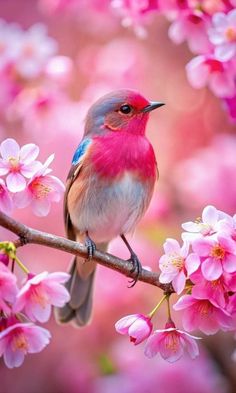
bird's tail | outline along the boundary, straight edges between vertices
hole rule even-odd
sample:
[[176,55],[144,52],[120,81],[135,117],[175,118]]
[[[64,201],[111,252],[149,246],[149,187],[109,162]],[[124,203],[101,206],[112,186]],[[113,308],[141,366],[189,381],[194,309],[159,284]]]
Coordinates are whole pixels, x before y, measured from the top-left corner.
[[[96,267],[96,263],[93,261],[89,261],[85,260],[80,257],[75,257],[70,265],[69,272],[71,276],[69,280],[65,285],[69,292],[71,297],[69,302],[65,306],[61,308],[55,308],[55,315],[57,322],[62,323],[66,323],[72,321],[76,326],[80,327],[85,325],[89,323],[91,319],[92,309],[93,294],[93,290]],[[108,244],[101,244],[96,247],[102,251],[106,251]]]

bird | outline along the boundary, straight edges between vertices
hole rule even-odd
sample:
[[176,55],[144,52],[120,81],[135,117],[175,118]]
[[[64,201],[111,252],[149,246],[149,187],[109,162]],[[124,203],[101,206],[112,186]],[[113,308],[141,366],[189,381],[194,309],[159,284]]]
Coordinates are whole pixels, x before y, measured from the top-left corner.
[[69,269],[70,277],[69,281],[65,284],[71,296],[69,302],[55,311],[57,322],[62,323],[72,322],[77,328],[86,325],[91,321],[93,292],[96,264],[92,259],[95,249],[106,251],[111,240],[120,236],[130,252],[130,260],[133,264],[133,270],[137,274],[131,286],[136,283],[142,267],[141,263],[126,238],[126,233],[132,233],[148,208],[154,189],[155,183],[158,178],[158,171],[156,159],[153,147],[145,135],[146,125],[151,111],[164,105],[165,103],[149,101],[137,91],[130,89],[121,89],[111,92],[98,99],[90,108],[85,119],[84,134],[73,156],[71,168],[68,175],[64,200],[64,218],[66,234],[69,239],[86,244],[89,257],[85,260],[79,256],[75,256]]

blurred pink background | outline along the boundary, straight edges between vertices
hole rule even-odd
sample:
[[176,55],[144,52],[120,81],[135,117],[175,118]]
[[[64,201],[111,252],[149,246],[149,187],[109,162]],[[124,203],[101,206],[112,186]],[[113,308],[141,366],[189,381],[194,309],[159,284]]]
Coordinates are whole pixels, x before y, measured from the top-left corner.
[[[23,29],[27,29],[37,22],[43,22],[48,28],[48,35],[58,42],[58,55],[67,56],[72,59],[68,72],[61,78],[45,77],[32,82],[21,81],[21,92],[7,103],[0,96],[0,140],[13,136],[20,144],[34,142],[40,146],[40,158],[43,162],[53,151],[56,155],[53,165],[54,175],[65,181],[73,153],[82,136],[84,117],[88,108],[97,97],[111,90],[122,87],[128,87],[140,90],[148,98],[165,102],[166,106],[152,114],[148,127],[148,135],[156,151],[160,175],[152,203],[131,241],[143,264],[157,270],[157,261],[162,252],[162,244],[166,237],[180,238],[182,222],[193,219],[200,215],[205,204],[212,204],[230,214],[236,211],[235,155],[236,149],[235,125],[229,121],[218,100],[207,89],[195,90],[187,83],[184,66],[192,57],[186,45],[176,46],[167,37],[168,23],[164,16],[155,14],[147,25],[147,38],[139,39],[133,31],[122,27],[119,19],[113,12],[107,11],[109,1],[61,1],[62,9],[55,9],[56,0],[10,0],[0,2],[0,17],[7,22],[18,22]],[[0,393],[131,393],[135,392],[150,393],[234,393],[236,388],[233,364],[230,357],[234,348],[234,343],[229,334],[202,340],[201,355],[197,360],[183,359],[172,366],[158,358],[151,360],[144,358],[142,347],[133,347],[126,337],[119,336],[114,329],[114,323],[124,315],[138,312],[147,313],[153,308],[161,294],[155,288],[139,283],[132,289],[127,289],[127,278],[99,266],[97,273],[93,320],[90,326],[80,330],[67,326],[58,326],[52,318],[48,326],[53,335],[51,343],[42,353],[28,356],[20,369],[8,370],[1,360],[0,369]],[[65,270],[72,256],[57,251],[37,246],[28,246],[21,249],[19,254],[22,260],[36,273],[43,271]],[[47,218],[35,218],[29,209],[14,211],[14,217],[35,228],[64,236],[62,212],[62,202],[53,205],[51,212]],[[121,241],[115,240],[109,251],[124,258],[128,257]],[[161,329],[165,321],[161,310],[154,323]],[[1,230],[1,239],[6,240],[12,236]],[[72,3],[72,9],[66,7],[66,3]]]

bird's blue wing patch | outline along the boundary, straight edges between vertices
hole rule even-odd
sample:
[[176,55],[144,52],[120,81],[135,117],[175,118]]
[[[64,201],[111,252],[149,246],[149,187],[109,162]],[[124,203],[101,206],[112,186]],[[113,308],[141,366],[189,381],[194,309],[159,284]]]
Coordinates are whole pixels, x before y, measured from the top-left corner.
[[91,142],[91,139],[84,139],[79,145],[75,152],[74,157],[73,155],[72,163],[73,165],[77,165],[79,163],[83,156],[86,152],[87,149]]

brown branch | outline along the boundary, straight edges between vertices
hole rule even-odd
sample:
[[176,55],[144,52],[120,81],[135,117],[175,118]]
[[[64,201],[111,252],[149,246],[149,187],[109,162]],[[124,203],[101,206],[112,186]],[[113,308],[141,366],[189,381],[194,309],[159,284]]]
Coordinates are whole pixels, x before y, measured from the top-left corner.
[[[18,238],[14,243],[16,247],[23,246],[27,244],[38,244],[59,250],[86,258],[87,256],[87,248],[83,245],[77,242],[69,240],[65,238],[44,232],[31,228],[21,223],[1,212],[0,213],[0,225],[18,236]],[[130,278],[135,278],[135,273],[131,271],[133,266],[131,262],[119,258],[113,255],[96,250],[93,257],[93,260],[100,264],[116,271]],[[172,292],[171,286],[162,284],[159,281],[159,276],[157,273],[142,269],[138,279],[139,280],[158,287],[162,289],[166,292]]]

